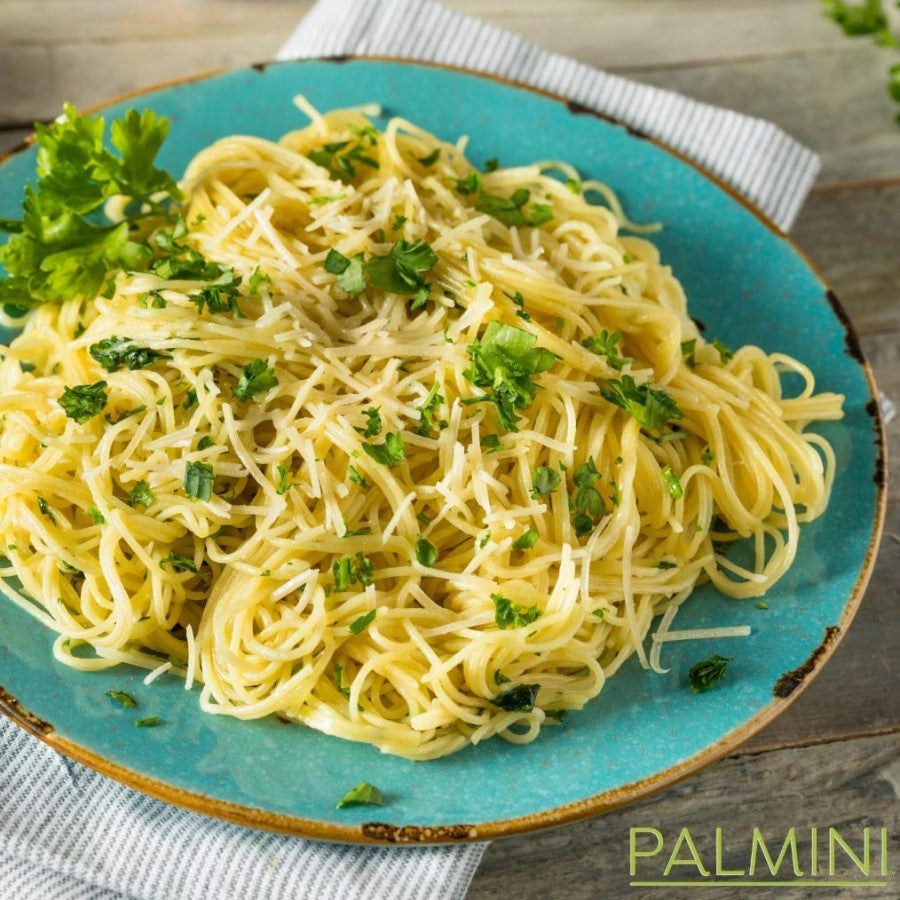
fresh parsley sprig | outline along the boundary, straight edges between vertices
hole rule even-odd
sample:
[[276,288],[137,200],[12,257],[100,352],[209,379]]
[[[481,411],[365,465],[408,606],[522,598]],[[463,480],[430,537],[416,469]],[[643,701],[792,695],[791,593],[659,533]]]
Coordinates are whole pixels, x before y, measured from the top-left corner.
[[[112,271],[144,269],[153,261],[153,252],[146,244],[131,240],[131,232],[141,221],[165,212],[181,195],[172,177],[153,164],[169,128],[167,120],[148,109],[142,112],[132,109],[111,124],[111,143],[117,154],[104,147],[105,119],[80,115],[72,104],[66,104],[62,116],[50,126],[36,124],[37,154],[37,183],[26,185],[22,219],[0,219],[0,231],[11,236],[0,250],[0,259],[9,274],[0,280],[0,301],[20,316],[26,309],[47,302],[71,299],[79,295],[90,300],[98,294]],[[109,197],[126,196],[131,214],[120,224],[97,224],[94,215]]]

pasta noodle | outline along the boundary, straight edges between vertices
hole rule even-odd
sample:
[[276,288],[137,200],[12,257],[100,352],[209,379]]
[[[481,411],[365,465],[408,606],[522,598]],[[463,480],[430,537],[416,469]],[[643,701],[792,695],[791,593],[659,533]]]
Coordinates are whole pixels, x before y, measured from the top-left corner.
[[[417,760],[439,757],[495,735],[520,743],[592,699],[631,654],[658,670],[663,631],[649,654],[642,646],[655,617],[666,612],[665,633],[679,604],[703,581],[737,599],[760,596],[786,572],[797,550],[800,524],[823,513],[835,461],[826,440],[805,430],[813,421],[840,418],[842,397],[814,392],[813,373],[798,360],[749,345],[732,352],[703,340],[687,312],[685,295],[652,244],[628,230],[611,190],[554,161],[473,174],[463,142],[448,144],[398,117],[379,134],[359,109],[320,114],[300,100],[312,123],[276,142],[236,135],[216,142],[191,161],[183,180],[185,245],[240,277],[240,290],[202,296],[207,279],[169,277],[151,271],[120,273],[104,296],[41,306],[32,312],[0,363],[0,535],[8,561],[1,571],[7,595],[58,634],[55,657],[85,671],[126,663],[198,682],[204,711],[250,719],[276,713],[324,732]],[[533,371],[493,376],[526,379],[511,427],[504,427],[496,382],[479,384],[473,371],[493,321],[510,326]],[[58,404],[65,388],[107,382],[106,413],[79,424]],[[119,337],[151,353],[140,367],[105,371],[94,348]],[[390,262],[399,242],[428,244],[438,261],[412,272]],[[782,396],[782,374],[800,375],[801,393]],[[399,292],[376,287],[378,265],[398,283]],[[749,553],[726,556],[727,546],[741,538]],[[588,188],[612,206],[587,203]]]

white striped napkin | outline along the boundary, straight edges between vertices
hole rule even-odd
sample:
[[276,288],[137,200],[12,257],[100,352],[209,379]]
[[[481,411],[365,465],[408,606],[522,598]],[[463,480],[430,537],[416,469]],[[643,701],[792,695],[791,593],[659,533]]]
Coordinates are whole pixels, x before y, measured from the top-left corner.
[[[0,731],[0,897],[21,900],[207,900],[309,898],[317,900],[450,900],[463,897],[486,845],[425,848],[372,848],[318,843],[243,828],[171,807],[106,779],[62,757],[3,720]],[[426,0],[321,0],[301,23],[280,52],[280,59],[354,53],[428,59],[504,75],[568,97],[670,143],[729,182],[785,230],[791,225],[819,169],[818,157],[771,124],[620,78],[542,50],[520,38]]]

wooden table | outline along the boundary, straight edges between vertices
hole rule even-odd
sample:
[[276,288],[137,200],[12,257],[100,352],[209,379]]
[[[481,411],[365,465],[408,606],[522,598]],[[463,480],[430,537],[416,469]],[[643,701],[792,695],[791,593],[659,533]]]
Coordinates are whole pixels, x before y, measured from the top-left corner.
[[[891,56],[865,39],[850,41],[821,16],[816,0],[553,0],[519,0],[449,0],[447,4],[523,34],[546,47],[609,70],[774,121],[821,154],[824,169],[794,229],[794,237],[823,271],[852,317],[882,390],[900,401],[900,131],[884,87]],[[737,834],[758,826],[775,837],[790,827],[831,826],[848,831],[860,823],[890,827],[897,867],[900,701],[895,674],[900,661],[900,630],[897,626],[900,564],[900,420],[888,426],[894,457],[885,539],[870,587],[853,627],[822,674],[782,717],[746,744],[739,753],[659,795],[615,813],[548,832],[496,842],[489,849],[472,885],[470,897],[677,897],[675,890],[630,889],[627,859],[629,826],[654,826],[668,835],[688,826],[705,856],[711,827],[719,823]],[[133,88],[184,75],[272,58],[309,3],[292,0],[154,0],[0,0],[0,151],[22,139],[33,119],[55,116],[65,98],[83,106]],[[766,889],[752,896],[802,897],[805,889]],[[896,884],[854,896],[895,898],[900,890]]]

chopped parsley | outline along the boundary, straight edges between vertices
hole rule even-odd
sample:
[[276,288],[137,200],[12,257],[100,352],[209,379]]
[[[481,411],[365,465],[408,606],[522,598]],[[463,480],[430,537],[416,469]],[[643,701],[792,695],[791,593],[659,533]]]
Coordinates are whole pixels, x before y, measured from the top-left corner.
[[282,495],[287,492],[291,485],[289,478],[290,474],[290,471],[288,467],[284,465],[279,465],[277,468],[279,479],[276,489],[277,494]]
[[[419,408],[420,416],[420,423],[417,433],[422,436],[426,436],[430,434],[435,425],[434,419],[437,412],[444,400],[443,396],[439,393],[440,387],[436,381],[423,403]],[[446,426],[446,422],[442,422],[443,426]],[[441,427],[440,422],[438,427]]]
[[129,410],[124,411],[115,418],[108,413],[104,416],[106,420],[109,424],[116,424],[129,418],[138,415],[146,410],[146,405],[142,405]]
[[348,791],[336,806],[339,809],[364,805],[375,806],[383,806],[383,797],[379,789],[366,782],[360,782]]
[[355,429],[365,437],[373,437],[379,435],[382,430],[382,422],[379,411],[380,407],[371,407],[363,411],[368,421],[363,429],[358,427]]
[[561,481],[561,476],[557,471],[546,466],[540,466],[533,472],[532,483],[533,487],[532,498],[536,500],[539,496],[549,494],[558,487]]
[[364,256],[361,252],[350,258],[345,256],[333,248],[328,251],[325,263],[325,269],[328,273],[336,275],[336,283],[339,288],[345,291],[354,298],[366,290],[367,286],[364,270]]
[[456,189],[458,193],[464,196],[472,195],[481,190],[481,180],[480,176],[476,171],[472,170],[464,179],[456,179]]
[[376,139],[372,131],[360,132],[361,140],[354,142],[348,140],[336,142],[330,142],[307,154],[310,160],[328,170],[332,176],[345,183],[349,183],[357,175],[357,166],[365,166],[375,169],[379,168],[378,162],[366,153],[367,147],[376,144]]
[[530,322],[533,318],[528,313],[524,311],[524,298],[520,291],[516,291],[514,294],[504,293],[517,308],[516,315],[524,321]]
[[384,442],[376,445],[366,442],[361,443],[365,453],[378,463],[392,468],[406,458],[405,449],[401,433],[386,433]]
[[158,716],[151,716],[137,719],[134,723],[136,727],[153,727],[158,725],[160,721]]
[[125,708],[136,708],[138,705],[136,700],[128,693],[118,690],[109,690],[104,693]]
[[487,449],[488,453],[493,453],[504,449],[502,444],[498,435],[494,434],[487,434],[487,435],[482,436],[480,443],[483,448]]
[[140,505],[146,508],[153,504],[155,500],[155,496],[152,492],[148,483],[146,480],[141,480],[129,491],[129,498],[127,502],[132,507]]
[[440,156],[441,150],[439,146],[426,156],[425,157],[417,158],[420,163],[424,166],[431,166],[435,164]]
[[406,216],[396,213],[391,225],[391,230],[394,231],[401,229],[407,220]]
[[720,680],[724,677],[728,663],[733,660],[714,654],[708,659],[697,663],[690,668],[688,674],[689,681],[694,693],[698,693],[708,691]]
[[514,326],[493,321],[488,324],[482,337],[466,347],[471,364],[463,373],[464,377],[477,387],[488,389],[489,394],[464,400],[467,404],[487,401],[495,404],[499,423],[509,431],[518,432],[517,421],[519,417],[516,411],[528,408],[538,389],[531,376],[547,371],[556,360],[556,356],[545,348],[535,347],[536,339],[535,335]]
[[438,557],[437,549],[432,543],[422,536],[418,536],[415,542],[415,553],[417,561],[422,565],[426,567],[433,567]]
[[[234,318],[244,318],[238,303],[238,288],[242,279],[234,273],[234,269],[219,266],[219,275],[197,292],[189,295],[189,299],[196,305],[201,315],[206,307],[213,313],[219,313],[230,312]],[[181,272],[171,277],[184,277]],[[205,263],[206,266],[216,265]]]
[[184,490],[189,497],[206,501],[210,500],[215,477],[213,467],[207,463],[191,461],[187,463],[183,483]]
[[334,682],[336,687],[340,693],[349,698],[350,694],[350,688],[342,685],[342,673],[343,669],[340,663],[335,664],[334,677]]
[[475,206],[476,210],[488,214],[508,227],[539,226],[553,219],[553,210],[548,204],[533,203],[527,213],[524,206],[529,202],[531,192],[527,189],[518,188],[507,198],[492,195],[482,192],[477,199]]
[[201,437],[197,445],[197,450],[202,451],[210,447],[215,446],[215,441],[209,435],[205,435]]
[[356,635],[363,631],[375,618],[377,613],[377,609],[373,609],[352,622],[349,626],[350,633]]
[[346,556],[334,561],[332,565],[332,573],[334,580],[334,589],[339,592],[346,591],[353,585],[360,584],[367,586],[372,583],[372,577],[374,573],[374,566],[369,558],[365,556],[362,552],[358,552],[354,557]]
[[539,537],[538,533],[534,528],[529,528],[513,542],[512,549],[516,551],[522,551],[533,548]]
[[498,627],[502,629],[518,628],[526,626],[537,620],[541,614],[536,606],[526,607],[520,604],[514,604],[512,600],[498,593],[490,594],[495,607],[495,621]]
[[251,274],[248,283],[248,291],[250,295],[257,295],[261,286],[265,283],[271,283],[271,277],[260,270],[258,265]]
[[715,452],[708,448],[701,454],[701,462],[709,467],[716,458]]
[[99,381],[92,384],[66,387],[58,402],[68,418],[72,419],[79,424],[84,424],[102,412],[106,406],[108,398],[106,381]]
[[509,683],[511,679],[505,675],[502,671],[498,669],[494,674],[494,683],[498,686],[505,683]]
[[722,365],[725,365],[733,358],[734,354],[732,350],[717,339],[712,340],[712,346],[718,351]]
[[633,362],[633,359],[619,356],[616,347],[622,336],[620,331],[616,331],[611,334],[604,328],[599,335],[587,338],[581,343],[584,347],[599,356],[605,357],[611,368],[620,372],[624,365]]
[[371,257],[366,264],[366,272],[373,286],[387,292],[402,295],[416,295],[410,309],[416,309],[424,306],[430,289],[423,276],[428,273],[438,261],[438,257],[427,243],[423,241],[408,242],[402,239],[394,244],[388,255]]
[[124,367],[130,370],[138,370],[152,365],[159,360],[172,358],[168,354],[135,345],[131,338],[114,336],[90,345],[89,350],[90,356],[109,372],[115,372]]
[[691,368],[695,368],[696,364],[695,354],[696,344],[696,338],[681,342],[681,352],[685,359],[686,364]]
[[662,476],[669,494],[673,500],[677,500],[683,497],[684,491],[678,476],[673,471],[670,466],[666,465],[662,470]]
[[96,507],[93,506],[87,509],[87,513],[94,523],[98,525],[105,524],[106,520],[101,511]]
[[50,509],[46,499],[38,496],[37,501],[38,508],[40,513],[48,517],[55,526],[56,523],[56,518]]
[[198,574],[198,569],[192,558],[171,552],[166,557],[160,561],[160,568],[170,567],[175,573],[183,573],[187,572],[195,574]]
[[573,473],[573,479],[576,489],[572,496],[570,503],[573,515],[573,525],[578,536],[584,536],[592,531],[598,519],[606,513],[606,507],[602,497],[594,485],[601,477],[596,468],[593,457],[589,457],[587,461],[576,468]]
[[656,568],[662,570],[668,570],[672,569],[677,568],[677,563],[673,561],[663,560],[657,563]]
[[232,389],[235,397],[243,403],[256,394],[266,391],[278,385],[278,380],[273,369],[269,367],[264,360],[256,359],[243,367],[242,373],[236,386]]
[[498,157],[492,157],[485,161],[485,172],[490,173],[496,171],[500,167],[500,163]]
[[364,490],[369,490],[371,486],[353,465],[348,465],[347,472],[348,479],[359,486]]
[[632,377],[626,374],[619,380],[609,379],[601,383],[601,395],[609,402],[623,409],[639,422],[644,429],[651,431],[659,430],[672,420],[683,419],[683,414],[673,399],[662,390],[655,389],[645,383],[638,387]]
[[536,684],[521,684],[509,689],[491,700],[492,704],[509,712],[531,712],[534,708],[540,686]]

